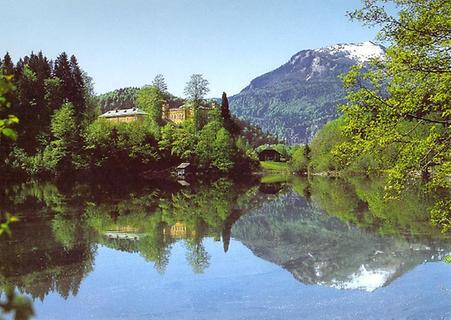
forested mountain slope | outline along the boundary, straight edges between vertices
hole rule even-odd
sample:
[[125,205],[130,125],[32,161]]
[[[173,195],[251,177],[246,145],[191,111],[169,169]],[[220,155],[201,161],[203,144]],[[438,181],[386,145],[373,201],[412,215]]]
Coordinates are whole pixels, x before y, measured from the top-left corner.
[[310,140],[318,129],[328,121],[338,116],[336,105],[344,101],[345,93],[339,75],[348,71],[351,66],[360,63],[366,64],[371,58],[384,56],[385,48],[372,42],[365,42],[356,44],[339,44],[321,49],[303,50],[294,55],[287,63],[272,71],[256,78],[238,94],[230,98],[230,106],[233,113],[288,141],[302,143]]

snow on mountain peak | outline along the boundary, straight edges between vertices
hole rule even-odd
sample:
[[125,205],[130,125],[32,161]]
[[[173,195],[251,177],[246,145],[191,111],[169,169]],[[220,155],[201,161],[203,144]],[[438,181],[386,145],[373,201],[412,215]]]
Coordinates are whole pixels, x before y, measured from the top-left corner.
[[340,53],[344,53],[348,58],[358,61],[360,63],[366,62],[373,58],[384,57],[385,51],[383,47],[374,43],[370,41],[365,41],[367,42],[359,43],[337,44],[332,46],[315,50],[315,51],[320,52],[326,52],[332,54]]

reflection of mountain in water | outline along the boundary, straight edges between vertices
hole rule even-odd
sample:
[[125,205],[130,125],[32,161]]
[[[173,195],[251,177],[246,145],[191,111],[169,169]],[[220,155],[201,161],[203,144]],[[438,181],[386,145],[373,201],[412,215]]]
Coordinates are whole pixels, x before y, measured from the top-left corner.
[[[13,238],[0,241],[0,292],[9,285],[42,300],[49,292],[57,292],[64,298],[76,294],[83,279],[94,267],[95,252],[98,244],[120,251],[138,253],[163,274],[170,260],[173,244],[182,240],[186,250],[186,261],[197,274],[203,272],[210,264],[210,256],[203,245],[203,238],[222,239],[225,253],[229,250],[231,234],[246,245],[257,255],[289,270],[300,281],[310,284],[322,284],[339,288],[374,290],[388,283],[423,261],[439,260],[451,247],[431,238],[436,230],[426,223],[429,218],[425,212],[423,201],[416,193],[410,193],[408,200],[400,204],[385,204],[380,201],[379,186],[371,181],[350,183],[339,180],[292,181],[292,188],[313,201],[317,206],[288,190],[290,185],[272,178],[261,186],[234,183],[226,179],[173,192],[169,190],[138,186],[132,190],[130,184],[123,184],[126,190],[100,185],[76,185],[62,189],[52,184],[29,183],[0,189],[0,212],[13,212],[22,220],[12,225]],[[405,240],[406,235],[422,235],[418,240]],[[364,230],[376,230],[380,234],[392,235],[386,237]]]
[[371,291],[386,285],[409,270],[425,261],[434,261],[441,260],[444,254],[451,252],[451,244],[446,244],[436,240],[419,240],[411,241],[380,236],[355,227],[325,213],[316,206],[292,192],[281,194],[275,201],[263,203],[261,207],[242,217],[232,228],[232,236],[246,245],[259,257],[277,264],[291,272],[295,278],[306,284],[319,284],[344,289],[359,289]]

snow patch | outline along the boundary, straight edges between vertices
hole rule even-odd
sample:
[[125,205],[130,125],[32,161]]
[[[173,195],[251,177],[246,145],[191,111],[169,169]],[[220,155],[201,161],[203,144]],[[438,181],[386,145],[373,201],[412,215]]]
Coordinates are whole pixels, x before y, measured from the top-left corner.
[[331,286],[340,289],[354,289],[363,290],[371,292],[383,286],[389,279],[391,275],[395,273],[395,270],[367,270],[362,264],[358,271],[354,273],[349,276],[347,281],[332,280]]
[[337,44],[329,47],[317,49],[314,51],[319,52],[323,52],[331,54],[342,53],[349,58],[358,61],[359,63],[363,63],[368,61],[373,58],[380,58],[385,55],[385,51],[383,47],[374,43],[369,41],[361,43]]

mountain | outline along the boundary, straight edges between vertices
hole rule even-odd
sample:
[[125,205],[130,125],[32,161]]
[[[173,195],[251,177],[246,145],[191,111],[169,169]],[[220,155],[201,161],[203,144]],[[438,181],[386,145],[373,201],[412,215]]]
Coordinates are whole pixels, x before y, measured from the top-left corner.
[[270,132],[292,143],[301,143],[311,140],[316,131],[330,120],[336,118],[338,114],[336,105],[345,102],[345,93],[339,75],[347,72],[351,66],[358,64],[367,64],[371,58],[383,57],[385,53],[384,47],[369,41],[361,43],[339,44],[324,48],[309,50],[303,50],[292,56],[290,60],[278,68],[255,79],[237,95],[230,97],[230,107],[232,112],[238,116],[244,118]]

